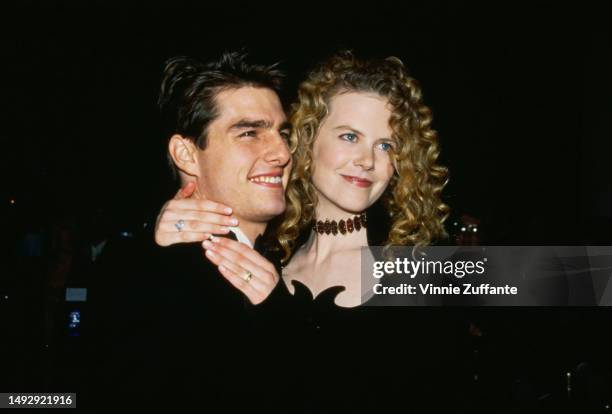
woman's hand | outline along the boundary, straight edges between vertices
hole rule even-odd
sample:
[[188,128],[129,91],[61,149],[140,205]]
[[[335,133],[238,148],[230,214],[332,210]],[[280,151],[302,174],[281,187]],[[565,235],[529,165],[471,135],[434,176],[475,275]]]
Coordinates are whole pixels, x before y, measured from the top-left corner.
[[245,294],[252,304],[256,305],[264,301],[274,289],[279,281],[279,277],[273,264],[263,257],[253,249],[246,245],[230,239],[215,236],[211,241],[207,240],[202,244],[206,251],[206,257],[219,268],[220,273],[234,286]]
[[231,217],[232,209],[225,205],[208,200],[190,199],[195,190],[195,183],[189,183],[177,193],[175,197],[164,204],[157,218],[155,230],[155,242],[161,246],[167,246],[178,243],[187,243],[205,240],[214,234],[227,234],[229,230],[228,226],[235,226],[239,224],[237,220]]

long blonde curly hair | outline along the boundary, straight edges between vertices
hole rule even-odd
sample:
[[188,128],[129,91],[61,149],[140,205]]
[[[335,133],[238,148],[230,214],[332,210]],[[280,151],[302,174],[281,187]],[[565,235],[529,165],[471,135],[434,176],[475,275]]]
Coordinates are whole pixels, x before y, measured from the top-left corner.
[[436,163],[440,152],[437,134],[431,127],[432,111],[423,103],[421,90],[416,80],[409,76],[402,62],[396,56],[380,60],[359,60],[348,50],[337,54],[312,71],[298,89],[298,101],[293,105],[291,119],[294,130],[289,143],[293,157],[293,167],[287,190],[287,208],[282,220],[277,227],[277,237],[284,254],[283,260],[287,260],[295,246],[296,239],[304,231],[312,227],[317,203],[316,191],[312,183],[313,165],[313,144],[322,123],[328,114],[331,98],[340,93],[349,92],[375,93],[387,99],[392,109],[390,124],[397,146],[391,155],[396,171],[382,197],[385,206],[391,217],[391,226],[386,245],[407,245],[424,246],[446,235],[443,224],[448,215],[448,207],[441,201],[440,194],[447,181],[448,169]]

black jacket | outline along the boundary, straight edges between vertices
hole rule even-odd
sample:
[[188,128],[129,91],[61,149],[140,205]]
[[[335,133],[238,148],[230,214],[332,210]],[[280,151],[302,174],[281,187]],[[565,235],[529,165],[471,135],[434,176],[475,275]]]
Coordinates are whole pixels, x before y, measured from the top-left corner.
[[245,296],[231,285],[206,258],[200,243],[181,244],[163,248],[158,247],[150,240],[135,248],[122,264],[90,288],[90,321],[85,335],[89,344],[90,363],[86,400],[86,405],[105,413],[104,408],[121,406],[140,407],[180,406],[205,408],[216,404],[237,409],[248,400],[247,396],[256,389],[248,386],[242,394],[244,399],[235,399],[237,385],[250,371],[246,339],[249,334],[249,306]]

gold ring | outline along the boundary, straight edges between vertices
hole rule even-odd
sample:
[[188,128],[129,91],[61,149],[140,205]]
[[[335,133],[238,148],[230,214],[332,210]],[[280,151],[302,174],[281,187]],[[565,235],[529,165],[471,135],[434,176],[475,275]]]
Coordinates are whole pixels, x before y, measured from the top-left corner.
[[252,278],[252,274],[251,272],[247,270],[245,275],[243,276],[243,280],[248,283]]

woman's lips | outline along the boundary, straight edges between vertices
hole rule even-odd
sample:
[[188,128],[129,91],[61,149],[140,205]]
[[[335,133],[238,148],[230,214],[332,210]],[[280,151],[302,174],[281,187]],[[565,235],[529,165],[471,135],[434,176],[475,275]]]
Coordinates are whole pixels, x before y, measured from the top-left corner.
[[340,174],[346,181],[359,187],[364,187],[362,188],[368,187],[372,185],[372,181],[365,179],[364,179],[357,177],[344,175]]

